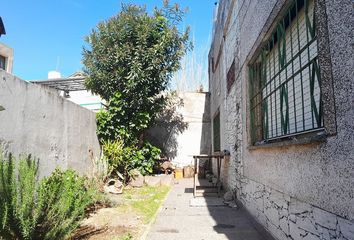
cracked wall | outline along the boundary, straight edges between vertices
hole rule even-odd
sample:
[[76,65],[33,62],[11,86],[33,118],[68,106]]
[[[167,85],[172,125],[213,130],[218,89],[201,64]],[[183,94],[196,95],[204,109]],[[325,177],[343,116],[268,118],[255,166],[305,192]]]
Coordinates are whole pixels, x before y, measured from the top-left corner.
[[[331,95],[328,101],[334,105],[335,119],[331,119],[332,129],[328,132],[333,133],[333,123],[335,133],[322,142],[312,142],[304,144],[280,144],[268,148],[250,148],[249,140],[248,64],[281,12],[290,1],[282,0],[256,1],[234,0],[234,8],[219,7],[218,19],[222,15],[224,20],[217,20],[209,57],[209,83],[211,95],[211,117],[220,110],[221,140],[221,149],[228,149],[231,154],[230,159],[223,162],[221,179],[225,188],[236,190],[237,196],[254,217],[278,239],[354,239],[354,98],[354,81],[352,72],[354,64],[354,41],[354,5],[348,0],[333,1],[325,0],[317,0],[317,21],[321,24],[326,23],[328,32],[320,35],[326,34],[327,40],[323,42],[319,39],[321,45],[329,51],[323,62],[327,64],[324,72],[333,80],[333,84]],[[226,87],[226,74],[235,58],[236,80],[228,94]],[[218,3],[222,6],[230,6],[233,0],[223,0]]]
[[237,189],[238,197],[250,213],[266,228],[278,239],[284,240],[311,239],[315,240],[326,239],[338,239],[349,240],[354,239],[354,223],[351,221],[307,203],[301,201],[288,195],[251,180],[244,178],[241,182]]

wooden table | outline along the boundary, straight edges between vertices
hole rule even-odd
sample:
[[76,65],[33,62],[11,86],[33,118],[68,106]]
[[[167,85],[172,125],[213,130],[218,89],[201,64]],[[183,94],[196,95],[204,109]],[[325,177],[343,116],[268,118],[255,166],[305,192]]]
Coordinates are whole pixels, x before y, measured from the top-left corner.
[[218,197],[220,197],[221,184],[220,177],[221,165],[221,161],[224,157],[223,155],[219,154],[215,154],[211,155],[193,155],[195,172],[194,175],[194,189],[193,194],[195,198],[197,194],[197,187],[203,187],[201,186],[197,186],[197,183],[199,171],[199,163],[200,159],[211,159],[209,160],[216,159],[217,161],[217,180],[215,188],[216,188]]

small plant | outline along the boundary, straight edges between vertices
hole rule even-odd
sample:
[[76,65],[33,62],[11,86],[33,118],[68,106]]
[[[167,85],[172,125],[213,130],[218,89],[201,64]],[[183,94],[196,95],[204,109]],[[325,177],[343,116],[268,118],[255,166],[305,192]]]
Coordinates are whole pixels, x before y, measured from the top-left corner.
[[71,170],[62,171],[57,168],[51,175],[51,176],[42,180],[39,189],[39,200],[44,200],[45,202],[42,208],[43,213],[39,223],[40,231],[44,232],[43,239],[63,239],[69,235],[74,230],[78,227],[79,223],[84,216],[86,207],[92,202],[92,193],[90,190],[86,190],[85,185],[85,178],[78,176],[75,171]]
[[84,214],[86,206],[91,202],[91,193],[85,189],[85,179],[78,176],[73,170],[61,171],[57,169],[48,177],[38,181],[38,162],[29,156],[26,158],[22,158],[17,161],[11,154],[6,158],[0,153],[0,238],[9,239],[65,239],[78,225]]
[[124,237],[119,238],[119,240],[133,240],[133,235],[129,233],[128,234],[123,236]]
[[118,140],[112,141],[113,140],[108,140],[103,142],[103,151],[104,157],[106,160],[108,164],[108,171],[109,175],[115,174],[117,170],[120,174],[125,174],[126,171],[128,171],[128,166],[123,157],[124,155],[124,145],[122,140]]
[[141,149],[134,145],[124,147],[123,142],[120,140],[113,141],[109,140],[103,143],[103,150],[104,156],[107,160],[109,167],[109,175],[121,177],[123,181],[126,184],[134,174],[134,170],[138,170],[142,175],[152,174],[156,162],[160,157],[161,150],[154,146],[146,142]]
[[136,157],[132,159],[132,162],[133,168],[139,170],[142,175],[146,175],[154,173],[153,172],[154,167],[157,161],[160,157],[161,151],[160,149],[154,146],[149,143],[145,143],[143,147],[138,151],[137,152]]

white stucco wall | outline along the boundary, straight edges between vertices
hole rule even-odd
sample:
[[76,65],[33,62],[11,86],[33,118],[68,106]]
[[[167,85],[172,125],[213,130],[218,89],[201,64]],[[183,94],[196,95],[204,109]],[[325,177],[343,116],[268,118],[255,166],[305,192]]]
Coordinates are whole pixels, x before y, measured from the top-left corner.
[[26,82],[4,71],[0,70],[0,104],[6,109],[0,112],[0,144],[5,151],[14,153],[15,155],[24,154],[30,154],[39,159],[40,165],[40,176],[46,176],[58,166],[64,169],[72,168],[82,173],[88,173],[92,167],[92,159],[98,157],[100,153],[100,147],[97,139],[96,132],[95,113],[78,105],[73,103],[58,95],[57,91],[38,85]]
[[181,93],[178,95],[183,101],[183,106],[178,109],[178,112],[183,116],[183,120],[187,125],[187,129],[177,136],[178,147],[177,148],[177,156],[171,161],[178,166],[185,166],[193,164],[193,160],[192,155],[209,154],[211,145],[210,140],[210,130],[209,107],[209,97],[207,93],[199,93],[187,92],[185,93]]
[[[231,150],[231,159],[223,164],[222,175],[223,184],[226,188],[236,191],[238,198],[258,221],[278,239],[354,239],[354,172],[353,91],[354,81],[352,72],[353,60],[353,48],[348,48],[353,42],[352,34],[354,25],[353,6],[349,0],[334,1],[324,0],[315,1],[326,17],[317,17],[317,21],[327,21],[329,44],[330,69],[333,74],[333,95],[323,100],[335,104],[335,115],[336,133],[322,142],[311,142],[304,144],[279,145],[266,148],[250,148],[249,124],[248,65],[257,48],[265,37],[271,23],[275,21],[280,12],[289,1],[283,0],[259,1],[237,1],[233,9],[225,8],[224,13],[218,15],[226,18],[231,11],[230,25],[227,29],[222,21],[217,27],[209,56],[216,61],[221,46],[221,55],[219,65],[214,72],[210,72],[211,117],[220,109],[221,127],[221,149]],[[226,74],[234,58],[236,65],[235,70],[236,80],[228,94],[226,88]],[[222,0],[220,10],[233,0]]]
[[193,155],[208,154],[211,152],[210,120],[210,112],[209,93],[189,92],[185,92],[183,93],[179,93],[173,97],[174,100],[173,107],[165,110],[156,123],[148,132],[148,140],[154,145],[162,149],[162,154],[173,162],[177,166],[181,167],[193,164]]
[[102,101],[102,99],[97,95],[92,94],[90,91],[83,90],[81,91],[73,91],[69,92],[69,97],[66,99],[77,104],[83,107],[96,112],[103,108]]

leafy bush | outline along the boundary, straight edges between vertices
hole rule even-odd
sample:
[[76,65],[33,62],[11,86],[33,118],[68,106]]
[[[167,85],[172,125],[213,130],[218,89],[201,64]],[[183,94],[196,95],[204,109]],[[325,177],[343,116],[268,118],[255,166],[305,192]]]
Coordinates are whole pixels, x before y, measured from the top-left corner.
[[131,160],[132,162],[132,167],[135,169],[139,170],[142,175],[146,175],[154,173],[153,172],[153,170],[157,160],[160,158],[161,150],[158,148],[154,146],[149,143],[145,143],[143,147],[139,150],[137,152],[136,157]]
[[[149,112],[143,109],[143,103],[134,103],[123,97],[121,93],[117,92],[111,98],[108,103],[108,108],[99,112],[98,113],[96,118],[97,126],[97,135],[101,142],[109,140],[122,139],[126,145],[133,145],[139,137],[142,132],[151,124],[152,118],[153,115],[161,110],[161,104],[157,101],[154,106],[149,107]],[[144,103],[148,102],[151,100],[146,100]],[[134,107],[130,106],[133,104]]]
[[85,188],[85,179],[77,175],[75,171],[71,170],[61,171],[57,168],[51,175],[51,176],[43,180],[39,189],[39,199],[43,199],[45,202],[43,209],[42,208],[43,213],[41,221],[39,224],[41,231],[44,232],[43,239],[62,239],[69,235],[74,230],[77,228],[84,215],[86,206],[88,206],[92,201],[91,192]]
[[33,160],[30,156],[23,158],[18,161],[10,154],[6,159],[0,153],[0,237],[7,239],[63,239],[69,236],[72,231],[77,227],[84,214],[85,208],[91,201],[91,193],[85,189],[84,178],[78,176],[74,171],[70,170],[64,171],[56,170],[48,177],[38,181],[38,162]]
[[124,183],[128,182],[133,174],[132,171],[137,170],[143,175],[145,175],[153,173],[154,166],[156,162],[160,157],[161,150],[154,146],[146,142],[141,149],[136,146],[130,146],[124,147],[122,140],[111,141],[109,140],[104,142],[103,147],[103,151],[105,159],[106,158],[109,165],[110,175],[122,175]]

